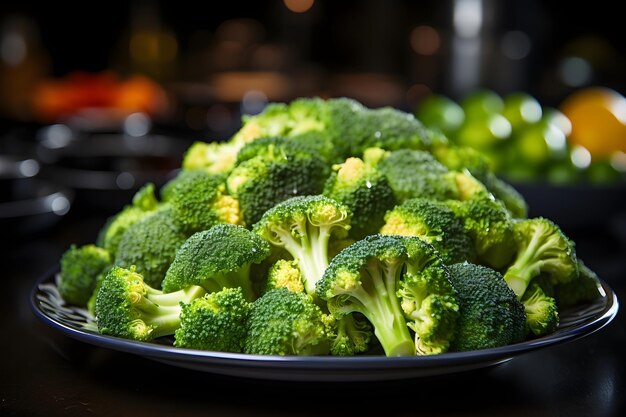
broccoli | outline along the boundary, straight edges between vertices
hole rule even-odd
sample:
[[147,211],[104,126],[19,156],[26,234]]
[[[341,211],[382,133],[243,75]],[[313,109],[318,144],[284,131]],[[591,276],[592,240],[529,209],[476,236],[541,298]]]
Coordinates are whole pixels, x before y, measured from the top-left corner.
[[[408,356],[418,354],[432,354],[446,351],[453,336],[458,313],[454,290],[449,279],[449,273],[433,247],[419,238],[388,235],[370,235],[346,248],[333,258],[316,288],[320,298],[326,301],[331,314],[339,318],[350,313],[361,313],[373,326],[374,334],[384,350],[386,356]],[[409,329],[415,332],[414,339]]]
[[105,249],[114,256],[117,252],[118,246],[124,232],[133,224],[147,215],[152,213],[159,207],[159,203],[155,195],[155,184],[150,182],[140,188],[133,197],[132,204],[125,206],[121,211],[107,219],[104,226],[100,230],[95,244]]
[[461,171],[466,169],[492,193],[494,197],[502,201],[512,217],[519,218],[526,218],[528,214],[528,204],[522,194],[510,184],[497,176],[493,170],[493,165],[487,156],[474,148],[467,146],[437,146],[432,149],[432,153],[436,159],[449,169],[455,171]]
[[[399,202],[412,198],[425,198],[443,200],[449,199],[466,200],[479,193],[486,192],[486,187],[466,170],[458,171],[451,171],[436,160],[430,152],[422,150],[406,149],[400,149],[385,154],[380,160],[377,167],[387,178]],[[366,152],[372,153],[371,149]]]
[[177,249],[187,240],[187,234],[180,230],[174,222],[171,205],[166,204],[130,226],[122,235],[114,261],[115,265],[128,268],[133,265],[137,267],[137,272],[142,274],[146,283],[155,288],[161,288],[161,283],[169,266],[174,259]]
[[89,300],[94,292],[99,276],[106,272],[111,267],[112,263],[111,255],[106,249],[99,247],[94,244],[86,244],[79,247],[73,243],[63,254],[60,261],[60,271],[58,285],[58,289],[60,294],[67,303],[82,307],[86,307]]
[[551,285],[555,285],[569,282],[579,277],[577,257],[574,244],[553,221],[543,217],[514,221],[514,241],[517,247],[515,256],[513,261],[504,274],[504,279],[521,300],[533,278],[543,274]]
[[242,117],[243,126],[235,135],[232,140],[248,143],[254,142],[260,138],[279,136],[287,138],[291,141],[307,145],[317,151],[326,159],[333,161],[337,158],[330,128],[331,111],[328,105],[329,101],[316,97],[303,97],[292,101],[288,104],[280,103],[273,103],[269,105],[259,114],[252,116],[247,115]]
[[450,346],[450,351],[468,351],[502,346],[523,341],[526,335],[526,318],[524,306],[503,279],[502,274],[488,267],[466,262],[449,265],[451,283],[456,290],[460,313],[455,336]]
[[245,143],[244,141],[231,139],[232,140],[221,142],[211,142],[195,141],[186,151],[183,157],[182,166],[182,171],[195,171],[200,170],[210,174],[227,174],[234,166],[238,152]]
[[315,289],[316,282],[321,278],[329,263],[329,241],[336,239],[346,239],[350,225],[350,215],[347,207],[333,199],[319,195],[293,197],[278,204],[263,214],[262,218],[253,227],[253,231],[271,244],[279,248],[283,248],[295,259],[304,279],[304,286],[307,293],[314,298],[316,294]]
[[477,256],[476,261],[487,266],[497,269],[503,268],[510,262],[514,255],[515,249],[513,226],[513,220],[501,201],[497,200],[489,193],[479,193],[472,198],[464,201],[454,200],[446,200],[445,203],[463,223],[465,229],[470,236]]
[[349,234],[357,240],[369,235],[377,233],[383,224],[386,211],[394,207],[397,202],[393,192],[385,176],[373,167],[364,163],[362,159],[355,157],[350,157],[342,163],[334,166],[335,170],[326,182],[323,194],[344,204],[349,208],[352,214],[351,227]]
[[188,174],[177,180],[168,193],[168,201],[172,208],[173,220],[177,226],[188,235],[207,229],[219,223],[242,224],[242,215],[240,211],[239,203],[237,199],[225,193],[226,185],[224,176],[209,174],[203,171],[197,171],[192,174]]
[[[370,323],[363,316],[355,314],[348,314],[338,319],[331,315],[326,315],[326,321],[328,337],[330,341],[330,354],[337,356],[350,356],[360,353],[366,352],[369,348],[373,333]],[[297,292],[304,293],[305,291],[301,272],[297,265],[297,261],[282,259],[273,264],[268,273],[266,287],[266,291],[279,288],[285,288],[292,292]],[[320,307],[326,313],[325,304]]]
[[224,288],[241,287],[246,300],[252,301],[255,297],[250,276],[250,265],[264,260],[270,253],[270,245],[258,236],[242,226],[227,224],[219,224],[207,230],[195,233],[187,239],[177,251],[173,260],[166,273],[162,283],[163,291],[167,293],[183,289],[191,285],[200,285],[208,292],[220,291]]
[[195,349],[242,353],[244,347],[247,331],[247,321],[252,304],[245,299],[241,287],[225,288],[223,290],[206,294],[202,297],[193,300],[189,303],[183,303],[180,318],[180,326],[175,332],[174,346]]
[[103,280],[97,293],[95,305],[95,315],[98,331],[103,334],[141,341],[150,341],[156,338],[174,334],[180,326],[181,303],[190,302],[194,299],[204,295],[207,291],[197,286],[191,286],[179,291],[168,294],[152,287],[145,282],[142,275],[136,271],[135,267],[125,268],[113,265]]
[[417,236],[429,243],[438,251],[444,262],[451,263],[466,261],[473,261],[476,255],[470,235],[465,229],[463,223],[444,202],[422,198],[413,198],[405,201],[386,213],[384,218],[385,222],[380,230],[380,234],[393,235]]
[[267,275],[266,287],[266,291],[279,288],[286,288],[290,291],[295,292],[305,292],[304,281],[301,271],[296,260],[278,259],[270,268]]
[[370,109],[365,108],[355,112],[349,119],[349,126],[343,127],[346,131],[344,138],[349,138],[349,156],[361,155],[367,148],[378,147],[390,151],[405,149],[417,149],[424,150],[433,147],[433,137],[428,129],[412,114],[385,105],[385,107]]
[[578,261],[579,278],[571,281],[557,284],[553,286],[553,291],[557,304],[559,310],[575,306],[583,302],[589,302],[595,300],[603,295],[604,291],[598,275],[592,270],[578,257]]
[[327,327],[330,343],[330,354],[334,356],[352,356],[369,351],[372,341],[373,329],[371,324],[362,314],[356,313],[347,314],[338,319],[332,315],[327,315]]
[[265,212],[277,204],[291,197],[302,195],[312,195],[321,194],[329,172],[329,167],[325,160],[314,151],[304,146],[298,146],[290,145],[288,140],[283,138],[272,138],[261,141],[261,144],[251,144],[251,149],[242,149],[242,161],[238,163],[228,177],[227,184],[229,193],[239,200],[246,225],[251,225],[257,222]]
[[521,301],[524,307],[526,319],[526,329],[527,333],[532,334],[536,336],[540,336],[552,333],[557,329],[559,322],[559,315],[557,303],[555,299],[546,294],[538,283],[532,282],[522,296]]
[[301,292],[292,292],[285,288],[279,288],[267,291],[254,301],[248,320],[247,336],[245,341],[244,352],[251,354],[274,355],[326,355],[330,353],[330,345],[327,331],[326,316],[309,295]]

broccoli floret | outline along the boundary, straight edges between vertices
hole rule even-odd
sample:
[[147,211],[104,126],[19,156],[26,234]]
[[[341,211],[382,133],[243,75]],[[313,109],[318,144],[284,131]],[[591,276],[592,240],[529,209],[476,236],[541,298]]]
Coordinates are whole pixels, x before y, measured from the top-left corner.
[[202,171],[197,171],[192,174],[185,175],[175,183],[169,192],[168,200],[171,205],[174,222],[188,235],[204,230],[221,223],[242,224],[242,215],[240,211],[239,201],[225,192],[226,185],[224,176],[208,174]]
[[225,288],[241,287],[247,300],[252,301],[255,297],[250,276],[250,266],[263,260],[269,255],[270,245],[258,236],[242,226],[227,224],[219,224],[207,230],[196,233],[189,237],[178,250],[166,273],[162,283],[163,290],[167,293],[183,289],[191,285],[198,285],[204,288],[209,292],[219,291]]
[[516,245],[516,253],[513,261],[504,274],[504,279],[516,294],[521,299],[533,279],[541,274],[545,276],[549,283],[553,285],[566,283],[578,278],[579,274],[574,242],[567,237],[556,223],[544,217],[536,217],[536,218],[521,220],[514,222],[514,241]]
[[512,217],[519,218],[526,218],[528,213],[528,206],[527,202],[520,192],[507,182],[495,175],[490,159],[481,152],[469,146],[437,146],[431,150],[436,159],[449,169],[455,171],[461,171],[466,169],[492,193],[494,197],[502,201]]
[[268,272],[266,284],[266,291],[278,288],[286,288],[290,291],[295,292],[305,292],[303,276],[296,260],[278,259],[270,268]]
[[412,114],[391,107],[387,106],[374,109],[365,109],[355,112],[343,140],[347,138],[350,146],[350,156],[361,155],[367,148],[378,147],[390,151],[402,149],[429,149],[433,144],[433,138],[427,128]]
[[177,292],[166,294],[148,285],[134,267],[124,268],[114,265],[103,280],[97,293],[95,307],[96,324],[100,333],[130,339],[142,341],[149,341],[162,336],[173,335],[180,325],[181,302],[189,302],[206,294],[205,290],[197,286],[191,286]]
[[526,334],[526,318],[524,306],[519,300],[503,279],[502,274],[488,267],[466,262],[453,264],[449,266],[451,282],[457,293],[457,299],[460,309],[460,315],[455,336],[450,347],[450,351],[468,351],[502,346],[524,341]]
[[557,329],[559,322],[559,316],[558,307],[555,299],[546,294],[538,283],[532,282],[525,292],[521,300],[524,307],[526,319],[526,329],[528,334],[540,336],[552,333]]
[[[317,287],[318,296],[326,301],[330,312],[338,318],[351,313],[360,313],[372,324],[376,338],[380,343],[386,356],[408,356],[418,354],[432,354],[446,351],[453,335],[458,309],[447,269],[432,246],[418,238],[387,235],[370,235],[347,247],[332,259]],[[409,329],[415,332],[414,339]]]
[[386,176],[399,202],[411,198],[420,197],[436,199],[456,198],[456,190],[454,181],[448,176],[449,170],[441,164],[427,151],[408,149],[400,149],[395,151],[386,153],[377,166],[380,171]]
[[399,202],[412,198],[425,198],[441,200],[449,199],[466,200],[479,193],[486,192],[486,187],[466,170],[458,171],[452,171],[436,160],[430,152],[422,150],[406,149],[400,149],[385,154],[377,165],[378,169],[386,176]]
[[417,236],[429,243],[438,251],[444,262],[451,263],[466,261],[473,261],[476,255],[470,235],[465,229],[462,222],[444,202],[422,198],[413,198],[405,201],[385,214],[385,223],[380,230],[380,234],[392,235]]
[[287,104],[281,103],[273,103],[269,105],[259,114],[252,116],[247,115],[242,118],[243,125],[233,139],[247,143],[251,143],[261,138],[279,136],[287,138],[291,141],[304,144],[316,150],[326,159],[334,161],[337,157],[329,127],[330,121],[330,110],[327,101],[317,97],[301,97]]
[[563,283],[559,283],[553,286],[553,291],[559,310],[575,306],[581,303],[593,301],[602,296],[604,291],[598,275],[592,270],[579,258],[578,263],[579,277],[571,281]]
[[212,174],[227,174],[234,166],[238,152],[245,143],[243,140],[238,140],[233,139],[223,142],[210,142],[196,141],[187,149],[183,157],[182,166],[183,171],[193,171],[200,170]]
[[346,239],[350,225],[350,216],[349,209],[344,205],[330,198],[320,195],[293,197],[278,204],[266,212],[259,221],[253,227],[253,231],[271,244],[279,248],[283,248],[295,259],[304,279],[305,290],[310,296],[315,297],[315,284],[322,276],[328,265],[329,259],[329,241],[336,239]]
[[243,352],[247,331],[247,321],[252,304],[245,299],[241,287],[225,288],[221,291],[205,294],[202,298],[197,298],[189,303],[183,303],[180,318],[180,326],[175,332],[174,346],[188,348],[214,351],[233,352],[239,353]]
[[513,225],[513,220],[501,201],[497,200],[489,193],[479,193],[472,198],[464,201],[454,200],[449,200],[445,202],[455,214],[463,223],[465,229],[472,239],[478,263],[497,269],[504,267],[513,259],[515,248]]
[[373,335],[373,327],[365,317],[358,313],[351,313],[338,318],[332,315],[327,315],[327,327],[329,335],[330,345],[330,354],[334,356],[352,356],[366,352],[370,349]]
[[155,288],[161,288],[161,283],[169,266],[174,259],[177,249],[184,243],[188,236],[174,223],[171,205],[163,205],[159,209],[144,217],[129,227],[122,236],[113,264],[128,268],[132,265],[136,266],[137,272],[142,274],[147,284]]
[[288,139],[273,138],[262,142],[260,146],[255,145],[251,151],[244,150],[244,156],[248,157],[253,152],[257,155],[244,160],[236,166],[227,179],[228,192],[237,198],[240,203],[246,225],[251,225],[257,222],[265,212],[277,204],[289,198],[296,196],[321,194],[329,172],[329,167],[323,158],[313,151],[306,151],[304,146],[296,147],[287,143]]
[[397,201],[386,177],[375,168],[364,163],[362,159],[355,157],[350,157],[341,164],[335,165],[333,173],[326,182],[323,194],[344,204],[349,208],[352,214],[351,227],[349,234],[356,240],[360,239],[368,235],[377,233],[384,222],[385,213],[396,205]]
[[298,292],[292,292],[285,288],[278,288],[266,292],[254,301],[248,320],[248,331],[243,352],[251,354],[274,355],[324,355],[329,354],[330,345],[327,330],[325,315],[309,294]]
[[111,255],[106,249],[99,247],[94,244],[88,244],[80,246],[73,244],[63,254],[60,261],[60,270],[58,286],[59,293],[67,303],[85,308],[96,287],[98,277],[104,273],[111,267],[112,263]]
[[[372,328],[368,321],[362,316],[357,318],[356,315],[349,314],[337,319],[331,315],[326,315],[325,322],[330,343],[330,354],[337,356],[351,356],[360,353],[366,352],[369,348],[373,333]],[[265,291],[280,288],[285,288],[292,292],[296,292],[305,293],[302,274],[295,260],[291,260],[281,259],[271,266],[269,271]],[[326,313],[325,304],[320,307]]]
[[109,218],[99,232],[95,245],[105,248],[112,256],[116,254],[122,236],[129,227],[147,215],[152,213],[159,207],[159,203],[155,195],[155,185],[152,183],[146,183],[133,196],[132,203],[126,206],[119,212]]

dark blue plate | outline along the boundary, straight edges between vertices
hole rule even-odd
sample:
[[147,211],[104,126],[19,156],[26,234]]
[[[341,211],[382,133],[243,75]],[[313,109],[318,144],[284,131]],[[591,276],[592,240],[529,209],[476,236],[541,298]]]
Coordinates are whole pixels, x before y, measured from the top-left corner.
[[34,314],[46,324],[68,336],[93,345],[138,355],[157,361],[179,367],[225,375],[249,378],[290,381],[372,381],[395,380],[448,374],[487,367],[505,362],[525,353],[578,339],[597,331],[611,322],[618,312],[618,300],[614,292],[606,283],[602,282],[603,296],[591,303],[561,312],[561,323],[556,332],[545,337],[501,347],[467,352],[453,352],[430,356],[390,357],[368,355],[349,357],[317,356],[267,356],[185,349],[173,347],[169,338],[148,343],[129,340],[99,334],[91,316],[83,309],[72,307],[64,303],[57,290],[58,271],[52,271],[38,280],[32,290],[30,300]]

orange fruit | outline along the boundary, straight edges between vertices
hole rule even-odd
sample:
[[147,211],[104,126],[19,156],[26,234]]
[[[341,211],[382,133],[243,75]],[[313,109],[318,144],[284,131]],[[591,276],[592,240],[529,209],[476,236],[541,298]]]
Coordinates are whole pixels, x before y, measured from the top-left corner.
[[626,98],[614,90],[603,87],[587,87],[576,92],[567,97],[561,104],[559,110],[571,121],[571,132],[567,140],[573,145],[580,145],[587,149],[594,159],[602,159],[610,156],[617,151],[626,152]]

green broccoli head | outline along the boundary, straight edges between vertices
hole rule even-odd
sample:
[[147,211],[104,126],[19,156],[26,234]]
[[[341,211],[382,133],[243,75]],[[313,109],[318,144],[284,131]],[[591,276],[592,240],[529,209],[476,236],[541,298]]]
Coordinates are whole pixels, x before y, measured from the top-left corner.
[[521,299],[533,279],[541,274],[545,276],[549,283],[553,285],[566,283],[578,278],[579,272],[574,242],[567,237],[556,223],[544,217],[536,217],[536,218],[514,221],[514,241],[516,245],[516,253],[513,261],[504,274],[504,279],[516,294]]
[[527,333],[536,336],[540,336],[553,333],[557,328],[560,320],[559,316],[558,307],[555,299],[544,292],[540,285],[533,282],[526,290],[521,300],[524,307],[526,318],[526,325]]
[[135,267],[125,268],[113,266],[102,281],[96,297],[95,306],[95,317],[97,326],[100,333],[128,339],[143,341],[149,341],[162,336],[173,335],[180,325],[181,304],[202,296],[206,293],[201,287],[191,286],[175,293],[165,294],[161,291],[150,286],[145,282],[142,275],[136,271]]
[[203,171],[210,174],[227,174],[234,166],[238,152],[245,143],[243,140],[237,140],[233,139],[225,142],[211,142],[195,141],[186,151],[183,157],[182,164],[182,171]]
[[128,268],[133,265],[137,267],[137,272],[141,273],[146,283],[155,288],[161,288],[161,283],[170,264],[174,259],[177,249],[183,244],[187,237],[174,222],[171,206],[165,204],[129,227],[122,235],[114,261],[115,265]]
[[429,149],[433,144],[433,138],[428,129],[412,114],[390,107],[386,106],[374,109],[361,109],[355,112],[349,119],[349,127],[345,128],[346,132],[344,138],[349,138],[349,156],[361,155],[367,148],[378,147],[390,151],[402,149]]
[[[447,270],[433,247],[419,238],[388,235],[370,235],[347,247],[332,259],[322,278],[317,285],[317,294],[326,301],[330,312],[338,318],[351,313],[360,313],[373,325],[374,333],[387,356],[403,356],[446,351],[459,310],[454,300],[454,291],[449,281]],[[414,340],[409,329],[415,332]]]
[[456,333],[450,347],[450,351],[466,351],[497,347],[524,341],[526,334],[526,318],[524,306],[519,300],[503,279],[502,274],[488,267],[466,262],[452,264],[449,268],[451,281],[456,291],[460,310],[460,315]]
[[251,225],[257,222],[265,212],[280,202],[296,196],[321,194],[329,172],[329,167],[325,160],[312,150],[307,151],[305,146],[296,146],[288,144],[289,140],[275,138],[268,140],[264,140],[258,145],[251,146],[251,149],[245,151],[242,158],[256,155],[239,163],[230,174],[227,180],[228,190],[240,203],[246,225]]
[[96,242],[97,246],[102,247],[114,256],[117,252],[118,246],[123,234],[130,226],[138,221],[145,216],[152,213],[160,206],[155,194],[155,185],[152,183],[147,183],[136,192],[132,200],[132,204],[127,205],[119,212],[109,218],[99,232]]
[[180,229],[188,235],[199,231],[208,229],[214,225],[223,223],[234,224],[242,224],[242,218],[239,203],[236,199],[225,192],[226,184],[224,176],[208,174],[203,171],[194,171],[193,173],[187,174],[178,179],[168,192],[168,201],[172,208],[173,219]]
[[82,307],[86,306],[96,287],[96,284],[100,276],[108,271],[112,264],[111,255],[106,249],[99,247],[94,244],[87,244],[79,247],[73,244],[63,254],[60,261],[60,270],[58,286],[59,293],[67,303]]
[[495,175],[491,161],[485,154],[472,147],[456,145],[449,145],[445,146],[436,146],[431,151],[435,158],[449,169],[455,171],[460,172],[466,170],[481,183],[498,199],[502,201],[512,217],[519,218],[526,218],[528,213],[528,206],[527,202],[520,192],[507,182]]
[[326,159],[334,161],[337,157],[329,124],[330,110],[327,101],[318,97],[302,97],[287,103],[273,103],[269,105],[260,113],[253,116],[247,115],[242,118],[243,125],[235,135],[232,140],[239,142],[250,143],[262,138],[278,136],[288,138],[294,142],[304,144],[316,150]]
[[296,261],[304,279],[305,289],[308,294],[315,297],[315,284],[322,276],[329,262],[329,240],[346,239],[350,225],[350,213],[347,207],[333,199],[319,195],[293,197],[278,204],[263,214],[262,218],[253,226],[253,231],[274,246],[280,248],[284,248]]
[[578,265],[579,274],[578,278],[572,280],[564,283],[558,283],[553,286],[553,291],[559,310],[575,306],[585,302],[590,302],[603,296],[604,291],[598,275],[591,269],[579,258],[577,261]]
[[449,199],[456,199],[459,193],[456,181],[456,174],[437,161],[429,152],[423,150],[405,149],[399,149],[391,152],[387,152],[377,165],[378,169],[388,180],[397,200],[401,202],[410,198]]
[[511,261],[515,252],[515,245],[513,227],[513,220],[501,201],[497,200],[489,193],[480,193],[466,201],[449,200],[445,202],[448,206],[463,223],[465,229],[470,236],[472,240],[478,263],[497,269],[504,267]]
[[174,346],[186,348],[215,351],[232,352],[238,353],[243,352],[247,331],[247,322],[252,304],[246,300],[240,287],[226,288],[219,291],[206,294],[202,297],[194,299],[189,303],[183,303],[180,318],[180,326],[175,332]]
[[385,176],[374,167],[364,163],[362,159],[355,157],[350,157],[342,163],[334,166],[335,170],[326,182],[323,194],[344,204],[350,209],[352,216],[350,233],[351,237],[357,240],[369,235],[377,233],[383,224],[386,211],[394,207],[397,202],[394,193]]
[[244,295],[251,302],[255,297],[250,276],[250,268],[252,264],[259,263],[269,255],[270,245],[258,236],[242,226],[227,224],[219,224],[207,230],[195,233],[191,236],[180,246],[163,279],[162,288],[167,293],[179,290],[192,285],[199,285],[209,292],[219,291],[225,288],[241,287]]
[[253,302],[252,308],[248,320],[248,331],[244,347],[244,353],[267,355],[327,355],[330,351],[330,346],[325,316],[319,306],[315,304],[311,296],[301,292],[292,292],[285,288],[280,288],[267,291]]
[[438,251],[444,262],[451,263],[474,260],[476,256],[470,235],[464,227],[462,222],[444,202],[422,198],[413,198],[405,201],[386,213],[384,218],[385,222],[380,230],[380,234],[392,235],[417,236],[429,243]]

